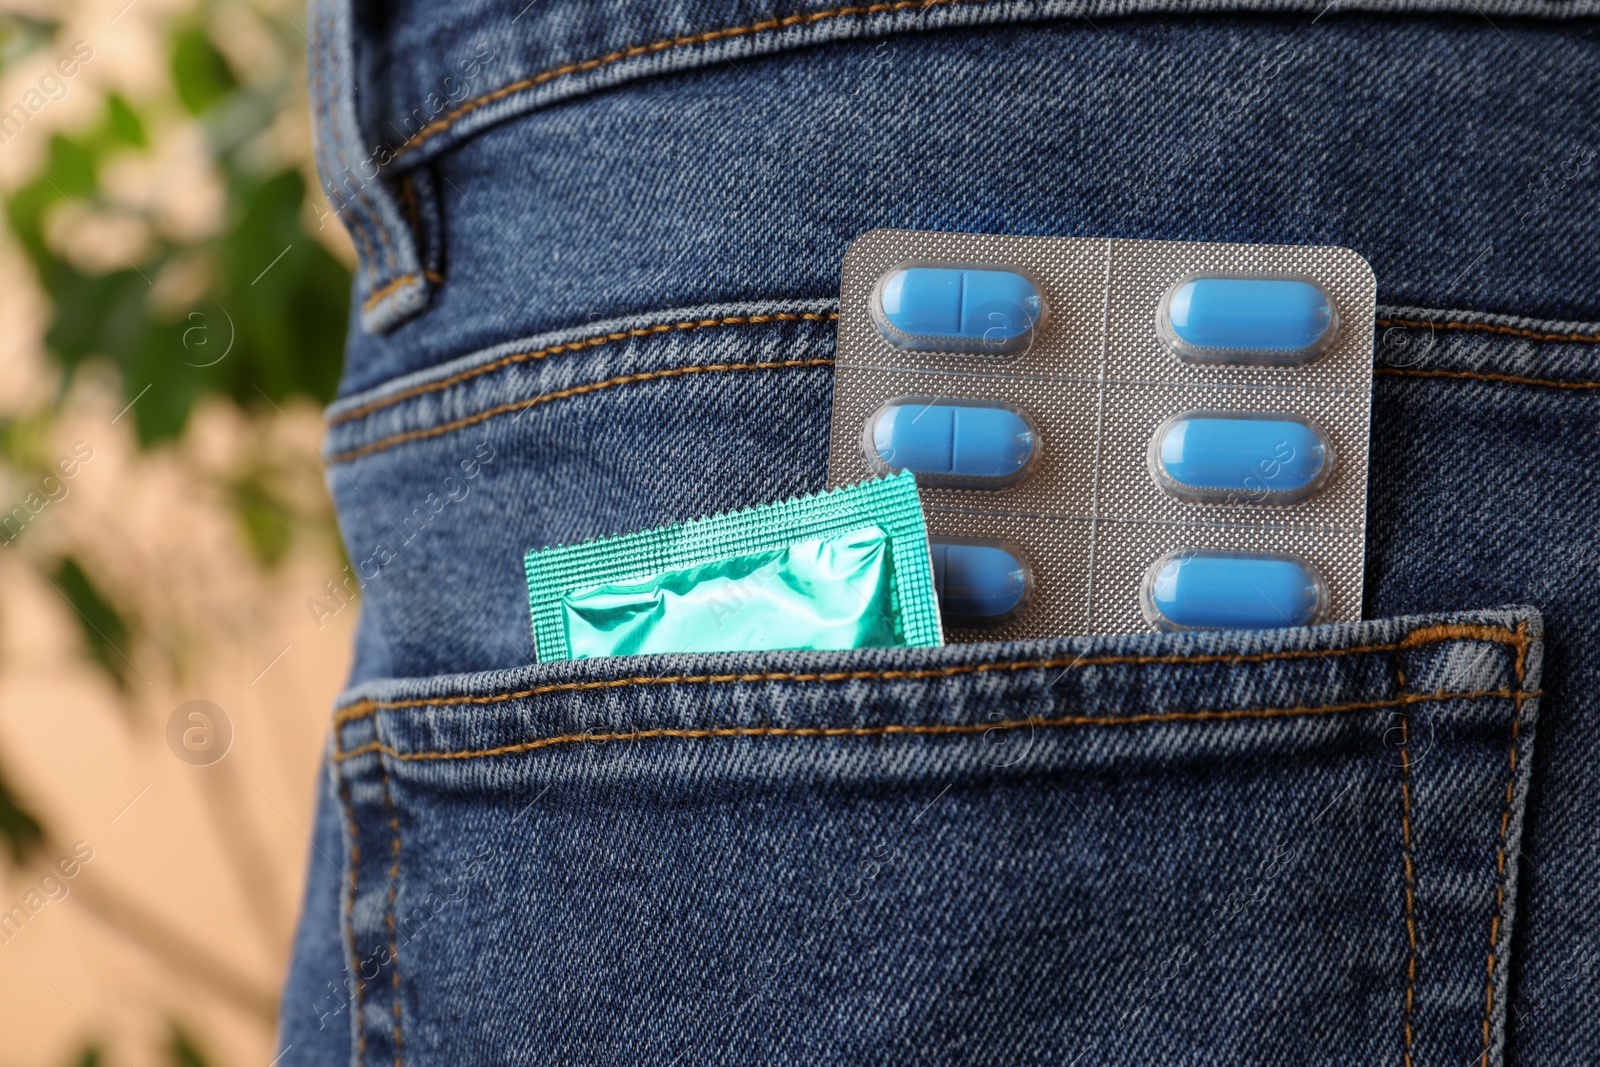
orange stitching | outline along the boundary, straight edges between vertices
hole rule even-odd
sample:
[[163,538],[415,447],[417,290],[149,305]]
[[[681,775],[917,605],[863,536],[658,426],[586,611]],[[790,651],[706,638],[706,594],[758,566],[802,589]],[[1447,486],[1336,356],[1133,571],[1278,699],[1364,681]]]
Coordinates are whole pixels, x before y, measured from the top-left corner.
[[[1410,762],[1409,757],[1409,717],[1402,708],[1400,715],[1401,741],[1402,850],[1405,900],[1405,922],[1409,948],[1403,1022],[1403,1067],[1412,1067],[1412,1049],[1414,1042],[1413,1015],[1418,953],[1418,942],[1415,917],[1415,877],[1411,830]],[[1406,697],[1406,681],[1403,668],[1397,657],[1394,663],[1399,696]]]
[[1580,333],[1546,333],[1492,324],[1451,321],[1438,323],[1404,319],[1378,319],[1374,324],[1379,327],[1399,326],[1408,328],[1476,331],[1514,336],[1543,341],[1557,341],[1587,343],[1600,343],[1600,335]]
[[1501,816],[1499,843],[1496,859],[1497,884],[1495,906],[1491,921],[1486,970],[1485,1012],[1482,1025],[1483,1047],[1479,1062],[1481,1067],[1487,1067],[1494,1000],[1494,979],[1501,920],[1505,902],[1506,882],[1506,845],[1518,764],[1517,755],[1522,704],[1523,699],[1537,694],[1523,693],[1525,660],[1528,642],[1526,621],[1518,623],[1517,634],[1520,640],[1514,667],[1519,695],[1515,697],[1515,710],[1508,749],[1509,772],[1505,790],[1504,809]]
[[532,408],[551,401],[587,394],[616,386],[701,373],[743,371],[832,366],[834,362],[830,357],[806,360],[791,360],[742,364],[717,364],[683,367],[618,376],[601,382],[572,387],[505,404],[444,424],[423,429],[402,432],[332,456],[331,463],[346,462],[411,441],[430,438],[480,423],[498,415]]
[[402,176],[400,184],[401,201],[406,210],[408,223],[411,228],[414,241],[420,246],[422,245],[422,228],[417,200],[414,189],[413,174],[409,172]]
[[1428,644],[1436,644],[1451,640],[1471,640],[1505,644],[1520,648],[1525,647],[1527,640],[1521,631],[1513,631],[1502,627],[1477,624],[1437,624],[1416,629],[1407,633],[1395,647],[1399,650],[1409,649]]
[[389,937],[389,951],[393,992],[392,1013],[393,1017],[392,1034],[395,1047],[394,1064],[398,1067],[402,1066],[402,1054],[400,984],[400,974],[398,962],[398,944],[396,932],[395,902],[400,866],[400,854],[401,844],[398,815],[393,803],[390,778],[387,768],[380,760],[380,768],[382,772],[385,804],[390,814],[389,823],[392,835],[392,863],[390,869],[387,896],[387,922]]
[[[417,396],[437,391],[512,364],[545,358],[550,355],[580,350],[622,340],[675,331],[725,325],[758,324],[776,321],[832,321],[838,319],[838,312],[739,316],[666,324],[594,336],[508,356],[439,381],[417,386],[333,417],[328,424],[332,428]],[[715,365],[623,377],[504,405],[438,426],[398,434],[331,456],[332,463],[345,462],[413,440],[431,438],[482,422],[489,418],[544,402],[616,385],[707,371],[833,365],[833,359],[737,365]],[[1379,367],[1373,373],[1401,376],[1472,379],[1571,389],[1600,388],[1600,382],[1572,382],[1485,373]],[[368,311],[397,288],[417,280],[417,275],[407,274],[395,278],[369,296],[362,306]],[[435,272],[425,271],[423,276],[438,285],[445,280]]]
[[[351,223],[345,228],[359,241],[366,256],[365,262],[369,265],[369,271],[375,273],[376,256],[358,220],[352,215]],[[368,304],[363,304],[364,311],[369,309]],[[341,194],[341,203],[343,199]]]
[[335,731],[347,723],[373,715],[378,710],[465,705],[488,705],[553,693],[630,687],[637,685],[704,684],[763,682],[828,682],[869,680],[917,680],[940,679],[978,673],[1115,665],[1183,665],[1257,663],[1289,659],[1308,659],[1393,651],[1456,639],[1468,639],[1520,646],[1525,640],[1512,630],[1496,627],[1449,624],[1419,628],[1397,643],[1317,650],[1295,650],[1250,654],[1205,654],[1189,656],[1118,656],[996,662],[908,670],[864,670],[822,673],[770,672],[719,675],[659,675],[579,682],[552,683],[523,691],[483,696],[460,696],[389,701],[360,701],[337,710],[332,717]]
[[1517,648],[1517,654],[1514,665],[1514,670],[1519,682],[1519,689],[1522,683],[1526,655],[1529,643],[1527,635],[1527,621],[1518,622],[1516,633],[1518,639],[1515,643]]
[[894,2],[845,7],[766,20],[752,24],[660,40],[649,44],[634,46],[596,58],[564,65],[512,83],[463,104],[420,129],[399,147],[395,155],[402,155],[436,134],[449,128],[463,115],[506,97],[569,74],[582,73],[622,60],[676,48],[750,35],[848,16],[928,8],[963,2],[983,2],[983,0],[899,0]]
[[1415,370],[1406,368],[1376,367],[1373,373],[1386,375],[1478,380],[1558,388],[1582,390],[1600,388],[1600,382],[1574,382],[1489,373],[1439,370]]
[[[353,1018],[356,1024],[358,1059],[365,1056],[365,1030],[360,1024],[364,986],[353,921],[354,902],[358,891],[360,863],[359,832],[348,784],[344,776],[336,773],[340,800],[350,838],[350,868],[344,893],[343,921],[353,974]],[[313,107],[320,109],[326,96],[321,62],[311,62]],[[321,113],[326,126],[325,135],[331,138],[336,160],[342,162],[331,105]],[[339,739],[335,735],[332,745],[335,758],[340,747]],[[326,37],[319,33],[319,39],[326,43]],[[313,45],[321,56],[322,50]]]
[[[507,356],[438,381],[411,388],[332,417],[327,424],[331,427],[361,418],[374,412],[420,395],[440,390],[517,363],[542,359],[551,355],[579,351],[617,341],[641,338],[663,333],[716,326],[806,321],[823,322],[838,321],[839,312],[815,313],[807,312],[724,317],[720,319],[692,320],[607,333]],[[1461,372],[1412,370],[1405,368],[1378,367],[1374,373],[1403,375],[1481,378],[1527,384],[1574,388],[1600,387],[1600,382],[1562,382],[1553,380]],[[390,282],[388,286],[368,298],[367,308],[397,286],[416,279],[413,275],[405,275]],[[436,272],[426,271],[423,276],[437,285],[445,280]],[[1407,324],[1404,320],[1379,320],[1378,325]],[[1567,335],[1540,335],[1548,339]],[[1455,324],[1466,328],[1474,324]]]
[[983,733],[992,729],[1035,728],[1066,728],[1084,726],[1129,726],[1164,723],[1226,721],[1319,715],[1401,706],[1423,701],[1514,697],[1510,689],[1456,693],[1416,694],[1390,700],[1310,707],[1155,713],[1116,717],[1067,716],[1049,720],[1029,719],[957,724],[896,724],[874,727],[727,727],[696,729],[666,728],[602,734],[589,733],[567,734],[483,750],[401,752],[377,740],[333,756],[339,762],[374,752],[401,761],[463,759],[520,753],[563,744],[645,740],[658,738],[703,739],[738,737],[854,738],[899,735],[953,735]]
[[[1408,723],[1403,710],[1414,703],[1454,700],[1511,699],[1515,706],[1508,757],[1510,767],[1496,864],[1499,882],[1490,930],[1481,1067],[1487,1067],[1493,1003],[1493,978],[1505,892],[1506,846],[1516,774],[1522,701],[1543,692],[1524,690],[1526,654],[1530,643],[1525,620],[1512,632],[1499,627],[1464,624],[1445,624],[1414,629],[1395,644],[1300,652],[1269,653],[1247,656],[1127,657],[1066,661],[1066,666],[1102,663],[1160,663],[1255,662],[1276,658],[1319,657],[1375,651],[1399,651],[1455,639],[1490,641],[1514,646],[1517,688],[1453,693],[1407,694],[1404,672],[1396,663],[1399,692],[1396,699],[1314,707],[1151,713],[1115,718],[1083,716],[963,724],[889,725],[878,727],[734,727],[570,734],[482,750],[401,752],[376,740],[344,752],[337,749],[337,730],[343,723],[370,716],[380,708],[501,702],[553,691],[617,687],[641,684],[697,683],[765,680],[828,681],[861,678],[928,678],[995,670],[1020,670],[1062,665],[1061,661],[1022,661],[1000,664],[980,664],[921,671],[842,672],[831,674],[778,673],[716,676],[642,677],[583,683],[559,683],[514,694],[388,702],[364,701],[335,712],[335,763],[372,753],[403,761],[477,758],[525,752],[563,744],[657,739],[711,739],[736,737],[855,738],[885,736],[974,734],[996,728],[1060,728],[1276,718],[1332,714],[1392,707],[1402,709],[1402,835],[1406,888],[1406,920],[1410,951],[1405,1009],[1405,1064],[1410,1065],[1417,947],[1410,823]],[[352,835],[352,863],[357,862],[356,829],[348,791],[341,776],[340,789]],[[396,857],[390,879],[398,872],[398,819],[391,815]],[[356,971],[356,1012],[360,1011],[361,977]],[[352,893],[345,903],[347,928],[355,891],[352,877]],[[390,885],[390,929],[393,938],[393,889]],[[398,971],[395,967],[396,1015],[398,1019]],[[352,958],[355,954],[353,927],[350,932]],[[388,768],[382,767],[388,790]]]
[[[391,273],[396,267],[394,251],[384,222],[374,200],[366,194],[365,189],[358,185],[355,191],[355,198],[364,205],[371,227],[376,234],[383,249],[385,265]],[[370,255],[371,247],[363,237],[362,243]],[[372,255],[373,273],[376,273],[376,257]],[[361,230],[359,223],[354,229]]]
[[596,335],[535,350],[509,355],[481,366],[469,369],[436,382],[423,384],[374,401],[329,419],[328,427],[336,426],[420,395],[440,390],[517,363],[542,359],[555,354],[579,351],[619,341],[651,336],[657,334],[719,326],[807,321],[822,322],[835,321],[839,317],[837,312],[821,313],[806,312],[740,316],[686,321]]
[[396,277],[370,294],[362,305],[363,311],[369,311],[377,304],[397,290],[407,285],[418,281],[418,275],[407,273]]
[[[353,971],[354,988],[353,997],[357,1036],[358,1056],[365,1056],[365,1029],[360,1023],[364,984],[353,922],[354,899],[357,893],[360,867],[359,831],[347,782],[342,774],[336,773],[339,784],[339,792],[351,840],[349,884],[344,903],[344,923]],[[338,760],[338,744],[335,738],[333,759]]]

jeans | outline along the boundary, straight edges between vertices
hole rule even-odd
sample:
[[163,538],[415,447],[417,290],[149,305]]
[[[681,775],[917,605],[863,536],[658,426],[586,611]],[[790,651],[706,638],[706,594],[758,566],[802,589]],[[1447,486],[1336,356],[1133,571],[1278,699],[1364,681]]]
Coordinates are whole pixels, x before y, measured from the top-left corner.
[[[1600,694],[1600,550],[1592,517],[1600,495],[1600,130],[1600,7],[1587,0],[1339,4],[1009,3],[576,5],[356,5],[324,0],[311,9],[312,100],[323,179],[361,257],[341,396],[329,411],[329,476],[362,612],[350,685],[335,711],[301,924],[282,1005],[282,1064],[505,1062],[631,1063],[1590,1064],[1600,1055],[1599,729],[1589,714]],[[1033,234],[1341,244],[1366,255],[1379,278],[1365,622],[1296,630],[1070,638],[911,650],[664,656],[535,664],[520,565],[524,551],[813,492],[825,484],[839,259],[851,238],[875,226]]]

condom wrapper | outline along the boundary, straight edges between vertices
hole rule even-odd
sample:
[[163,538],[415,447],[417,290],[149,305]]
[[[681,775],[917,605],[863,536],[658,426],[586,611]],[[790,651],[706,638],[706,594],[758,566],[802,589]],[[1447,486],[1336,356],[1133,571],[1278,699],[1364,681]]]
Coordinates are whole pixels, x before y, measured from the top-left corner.
[[922,510],[913,474],[901,473],[832,491],[584,543],[529,551],[525,560],[535,642],[540,663],[608,656],[781,650],[836,650],[873,647],[932,647],[943,642]]

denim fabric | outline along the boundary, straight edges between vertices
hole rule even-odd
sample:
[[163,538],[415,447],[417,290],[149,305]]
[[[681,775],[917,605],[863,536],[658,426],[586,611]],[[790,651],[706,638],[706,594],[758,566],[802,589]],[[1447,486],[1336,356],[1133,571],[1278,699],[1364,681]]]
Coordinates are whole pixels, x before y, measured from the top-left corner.
[[[348,923],[362,988],[350,1001],[370,1063],[1067,1063],[1088,1053],[1097,1063],[1374,1063],[1393,1058],[1411,1027],[1418,1062],[1465,1063],[1481,1049],[1487,954],[1503,959],[1514,887],[1497,877],[1493,856],[1517,845],[1541,668],[1537,616],[1508,612],[1271,633],[1103,639],[918,650],[623,659],[358,688],[335,720],[334,774],[352,827]],[[1428,934],[1427,965],[1413,968],[1411,925]]]
[[[381,146],[409,164],[444,152],[493,124],[564,99],[637,78],[696,67],[719,66],[804,45],[905,31],[982,26],[1064,18],[1098,20],[1138,13],[1296,12],[1317,15],[1329,7],[1327,0],[970,0],[902,0],[858,4],[813,0],[784,5],[746,0],[679,0],[671,4],[632,5],[615,0],[580,5],[525,2],[508,14],[490,0],[473,0],[444,7],[414,0],[383,5],[360,4],[366,25],[384,47],[368,50],[361,72],[363,115],[374,148]],[[1534,16],[1561,19],[1592,17],[1600,11],[1594,0],[1341,0],[1342,11],[1452,13],[1501,17]]]
[[401,197],[389,182],[378,179],[381,155],[367,150],[357,114],[359,99],[352,75],[356,70],[357,43],[351,8],[341,0],[310,0],[306,9],[310,106],[314,127],[318,170],[328,203],[339,216],[360,254],[351,316],[366,330],[389,329],[427,304],[429,282],[418,242],[420,226],[408,225]]
[[[1229,13],[1045,19],[1042,5],[985,5],[1016,25],[935,29],[935,4],[748,35],[627,57],[487,102],[388,167],[341,216],[394,199],[425,275],[416,307],[358,312],[325,452],[363,611],[350,692],[340,701],[300,933],[283,1005],[283,1064],[521,1061],[636,1063],[1199,1063],[1590,1064],[1600,1057],[1599,732],[1587,714],[1600,696],[1600,550],[1592,517],[1600,492],[1600,133],[1589,124],[1600,89],[1593,10],[1556,0],[1465,15]],[[817,490],[824,485],[839,257],[851,237],[876,225],[1044,234],[1343,243],[1372,261],[1380,284],[1365,623],[1308,630],[993,644],[924,651],[598,660],[534,667],[520,562],[523,551]],[[628,13],[553,3],[514,12],[359,9],[353,22],[359,101],[324,91],[370,143],[401,97],[451,70],[481,33],[496,43],[474,83],[505,85],[588,54],[711,29],[692,5]],[[374,229],[356,296],[368,302],[384,254]],[[322,160],[372,151],[351,135],[334,150],[322,125]]]
[[445,226],[444,277],[427,312],[384,335],[354,331],[343,390],[350,395],[499,343],[593,321],[702,304],[837,297],[842,252],[857,235],[878,226],[1024,234],[1341,244],[1372,262],[1383,303],[1593,322],[1600,319],[1600,214],[1591,209],[1600,172],[1600,135],[1590,124],[1600,91],[1600,33],[1593,22],[1344,16],[1145,17],[919,33],[831,44],[634,81],[491,128],[415,174],[435,174]]
[[[1524,902],[1515,932],[1510,1063],[1533,1065],[1593,1063],[1600,1057],[1600,912],[1600,837],[1593,814],[1600,806],[1600,727],[1592,713],[1600,697],[1600,545],[1594,516],[1600,489],[1600,330],[1593,326],[1462,315],[1460,329],[1390,326],[1380,338],[1372,423],[1375,466],[1369,488],[1367,616],[1510,601],[1536,604],[1559,639],[1547,647],[1542,753],[1536,758],[1528,837],[1521,854]],[[1392,321],[1427,321],[1414,310],[1395,309]]]

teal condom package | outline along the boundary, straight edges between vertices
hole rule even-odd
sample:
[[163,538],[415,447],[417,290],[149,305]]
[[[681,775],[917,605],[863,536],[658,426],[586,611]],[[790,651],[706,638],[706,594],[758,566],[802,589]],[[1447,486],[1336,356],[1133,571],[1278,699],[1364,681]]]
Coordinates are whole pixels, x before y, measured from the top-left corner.
[[923,515],[913,474],[906,472],[817,494],[634,533],[528,552],[525,562],[535,641],[540,662],[631,655],[781,650],[836,650],[873,647],[932,647],[943,642]]

